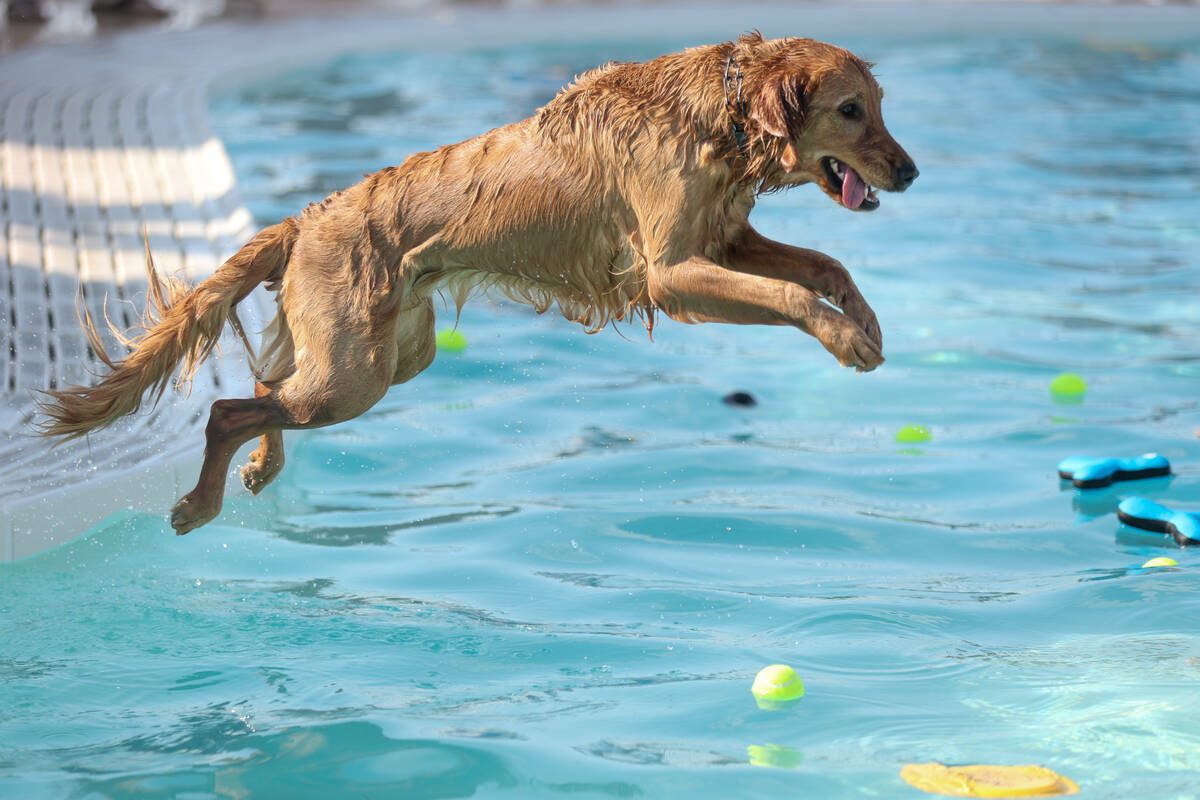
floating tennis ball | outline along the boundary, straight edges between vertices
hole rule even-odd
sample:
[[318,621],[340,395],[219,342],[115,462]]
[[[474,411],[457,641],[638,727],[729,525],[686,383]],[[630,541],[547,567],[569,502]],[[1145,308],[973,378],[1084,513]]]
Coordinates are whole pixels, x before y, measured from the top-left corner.
[[1066,372],[1055,377],[1050,383],[1050,391],[1056,398],[1077,399],[1081,398],[1087,390],[1087,385],[1084,379],[1076,373]]
[[932,437],[930,431],[923,426],[914,424],[902,427],[897,433],[895,437],[896,441],[902,443],[915,443],[928,442]]
[[1159,567],[1176,566],[1178,562],[1171,558],[1167,557],[1156,557],[1145,562],[1142,566],[1142,568],[1152,568]]
[[781,664],[764,667],[755,677],[751,690],[760,708],[772,710],[785,708],[797,701],[805,694],[803,683],[792,667]]
[[448,352],[456,353],[464,351],[468,345],[464,335],[455,329],[447,329],[439,332],[436,337],[436,346],[438,350]]
[[900,771],[900,777],[915,788],[931,793],[964,797],[998,798],[1043,797],[1078,793],[1080,787],[1071,780],[1044,767],[1033,765],[971,765],[949,767],[935,762],[920,764],[907,764]]

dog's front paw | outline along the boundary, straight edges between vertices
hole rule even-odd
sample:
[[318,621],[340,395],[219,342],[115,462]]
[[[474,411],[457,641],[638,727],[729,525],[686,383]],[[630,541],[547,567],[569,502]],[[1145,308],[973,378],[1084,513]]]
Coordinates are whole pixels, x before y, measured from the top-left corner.
[[879,347],[870,336],[855,324],[855,330],[848,335],[844,354],[837,354],[841,365],[855,368],[857,372],[869,372],[881,365],[885,360]]
[[876,314],[863,298],[859,297],[846,302],[843,308],[843,313],[863,331],[872,342],[877,350],[882,352],[882,332]]
[[876,338],[871,336],[853,320],[847,316],[830,309],[827,314],[823,314],[812,332],[827,350],[836,357],[842,366],[853,367],[860,372],[872,371],[885,361]]

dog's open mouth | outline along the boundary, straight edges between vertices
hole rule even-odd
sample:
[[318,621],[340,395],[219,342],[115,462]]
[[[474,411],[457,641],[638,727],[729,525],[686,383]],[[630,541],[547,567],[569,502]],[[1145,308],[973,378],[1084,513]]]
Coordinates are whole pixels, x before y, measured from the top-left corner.
[[852,167],[832,157],[824,157],[822,163],[833,194],[840,194],[840,201],[847,208],[853,210],[872,211],[879,207],[879,202],[875,188],[866,184]]

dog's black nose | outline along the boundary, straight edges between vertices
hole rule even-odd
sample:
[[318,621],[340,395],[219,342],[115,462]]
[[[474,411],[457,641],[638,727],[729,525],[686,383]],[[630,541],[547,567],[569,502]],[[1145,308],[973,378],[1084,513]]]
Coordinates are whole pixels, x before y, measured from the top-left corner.
[[907,162],[900,165],[896,168],[895,177],[896,185],[898,191],[903,191],[909,187],[919,175],[918,169],[913,162]]

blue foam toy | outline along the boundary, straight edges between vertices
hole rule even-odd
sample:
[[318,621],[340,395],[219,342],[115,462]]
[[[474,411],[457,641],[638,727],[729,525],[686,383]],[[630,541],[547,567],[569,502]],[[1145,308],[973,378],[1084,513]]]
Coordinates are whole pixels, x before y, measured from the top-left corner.
[[1077,456],[1066,458],[1058,464],[1058,473],[1061,478],[1072,481],[1075,487],[1087,489],[1105,487],[1116,481],[1134,480],[1169,475],[1170,467],[1168,460],[1159,454],[1149,453],[1138,457],[1121,459],[1113,458],[1106,459]]
[[1161,533],[1169,533],[1180,546],[1200,545],[1200,513],[1192,512],[1177,512],[1159,504],[1139,497],[1130,497],[1119,502],[1117,514],[1120,520],[1130,526]]

